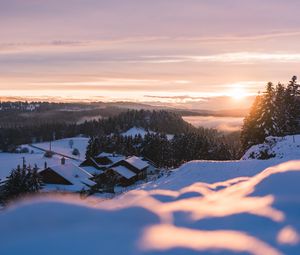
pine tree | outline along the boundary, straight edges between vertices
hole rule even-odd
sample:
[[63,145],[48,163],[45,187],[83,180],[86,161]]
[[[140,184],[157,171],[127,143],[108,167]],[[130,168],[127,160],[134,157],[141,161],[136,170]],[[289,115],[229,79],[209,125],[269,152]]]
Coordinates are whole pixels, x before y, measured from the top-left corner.
[[261,114],[260,118],[258,120],[258,126],[262,131],[265,137],[276,134],[276,126],[274,117],[276,108],[275,105],[275,93],[273,84],[270,81],[267,85],[266,90],[262,99]]
[[96,137],[91,137],[88,143],[86,151],[86,159],[96,156],[98,153],[99,155],[100,149],[100,142],[98,137],[94,138]]
[[260,127],[259,125],[260,125],[259,121],[261,117],[262,113],[262,104],[263,96],[259,95],[255,98],[255,100],[250,110],[249,114],[245,117],[244,122],[241,133],[241,142],[243,150],[245,150],[249,148],[253,145],[261,143],[265,139],[263,131]]
[[287,127],[288,115],[287,107],[285,97],[285,88],[283,84],[279,83],[276,87],[275,98],[275,107],[274,120],[275,130],[276,128],[274,135],[278,136],[282,136],[286,134],[288,129]]
[[17,168],[13,170],[5,183],[2,190],[1,199],[4,203],[20,197],[28,194],[37,193],[42,187],[42,180],[39,174],[38,173],[38,168],[35,166],[34,168],[23,166],[22,169],[19,165]]
[[290,134],[294,134],[298,131],[299,131],[300,105],[299,100],[300,93],[299,86],[297,83],[297,77],[293,76],[287,87],[285,95],[285,102],[287,109],[287,132]]

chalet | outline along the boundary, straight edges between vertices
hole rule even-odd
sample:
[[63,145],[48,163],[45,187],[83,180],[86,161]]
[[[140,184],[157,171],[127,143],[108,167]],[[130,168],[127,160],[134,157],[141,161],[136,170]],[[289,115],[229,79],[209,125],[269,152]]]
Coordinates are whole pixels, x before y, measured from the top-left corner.
[[142,160],[148,163],[149,165],[147,169],[147,175],[151,175],[156,174],[159,172],[159,169],[156,164],[152,161],[145,157],[142,157]]
[[121,165],[110,168],[104,174],[110,176],[110,179],[113,175],[114,176],[115,182],[117,185],[124,186],[128,186],[134,184],[137,180],[137,174],[131,171],[127,168]]
[[114,154],[108,153],[103,152],[96,156],[97,157],[90,158],[81,163],[80,167],[92,175],[95,175],[98,183],[106,183],[112,181],[118,185],[125,186],[131,185],[137,181],[145,179],[150,172],[154,172],[157,168],[153,163],[148,160],[134,156],[128,157],[123,156],[118,154]]
[[94,177],[83,169],[71,163],[66,165],[63,157],[60,165],[57,165],[45,168],[45,169],[39,172],[42,178],[44,183],[47,184],[55,189],[70,191],[81,191],[97,184],[90,179]]
[[95,175],[96,174],[100,174],[107,169],[112,165],[120,161],[121,160],[125,159],[125,157],[121,155],[108,153],[102,152],[104,153],[101,153],[95,157],[91,157],[87,159],[80,164],[80,168],[81,167],[91,174]]
[[147,170],[149,166],[150,166],[148,162],[139,158],[135,156],[131,156],[118,161],[110,166],[103,174],[104,175],[99,176],[99,181],[103,183],[113,183],[116,185],[124,186],[128,186],[134,184],[136,181],[145,179],[147,175]]
[[145,161],[140,158],[135,156],[132,156],[125,159],[121,160],[116,163],[112,165],[110,169],[114,169],[117,167],[121,166],[124,168],[128,169],[128,170],[136,175],[135,179],[136,181],[139,180],[145,179],[147,175],[147,170],[149,166],[149,163]]

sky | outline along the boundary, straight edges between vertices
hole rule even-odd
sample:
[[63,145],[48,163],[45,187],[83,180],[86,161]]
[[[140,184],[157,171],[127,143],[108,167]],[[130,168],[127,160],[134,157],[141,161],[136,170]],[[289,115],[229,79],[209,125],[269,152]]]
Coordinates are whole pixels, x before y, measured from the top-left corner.
[[285,83],[300,72],[300,21],[299,17],[300,1],[295,0],[160,0],[10,0],[0,0],[0,98],[41,98],[49,100],[132,101],[174,105],[187,108],[204,109],[244,108],[249,106],[254,95],[263,90],[268,81]]

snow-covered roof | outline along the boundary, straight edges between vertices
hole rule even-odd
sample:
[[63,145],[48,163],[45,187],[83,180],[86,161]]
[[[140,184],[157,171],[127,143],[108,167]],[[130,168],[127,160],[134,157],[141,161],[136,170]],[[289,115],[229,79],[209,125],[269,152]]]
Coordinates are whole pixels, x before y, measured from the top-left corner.
[[[125,156],[119,154],[115,154],[103,152],[96,156],[96,158],[98,158],[107,157],[112,163],[113,164],[114,164],[126,158],[125,157]],[[102,166],[101,164],[97,164],[98,166]]]
[[96,168],[92,166],[82,166],[81,168],[85,170],[87,172],[92,175],[96,174],[100,174],[104,172],[103,171]]
[[131,171],[127,168],[123,166],[118,166],[114,167],[111,169],[118,173],[122,176],[126,178],[127,179],[129,179],[135,176],[136,175],[135,173]]
[[136,168],[140,170],[141,170],[149,166],[149,163],[143,160],[138,157],[134,156],[130,157],[124,160]]
[[116,157],[111,157],[109,158],[113,163],[114,164],[120,161],[125,159],[125,156],[116,156],[118,157],[114,156]]
[[78,186],[79,189],[82,188],[82,184],[85,184],[91,186],[97,184],[89,179],[93,177],[90,173],[89,173],[83,169],[71,163],[70,164],[58,165],[53,166],[49,167],[51,169],[74,185],[74,186]]
[[101,153],[96,156],[97,158],[100,157],[110,157],[108,158],[113,157],[122,157],[122,155],[118,154],[103,152]]

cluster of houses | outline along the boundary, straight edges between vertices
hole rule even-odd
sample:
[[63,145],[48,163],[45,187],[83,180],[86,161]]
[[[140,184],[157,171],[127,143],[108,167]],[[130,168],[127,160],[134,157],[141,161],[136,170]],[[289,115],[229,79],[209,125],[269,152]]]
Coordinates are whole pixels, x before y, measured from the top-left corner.
[[47,189],[73,191],[73,192],[90,189],[91,188],[98,189],[101,187],[110,186],[128,186],[133,184],[140,180],[144,180],[149,174],[153,174],[158,171],[155,165],[147,159],[134,156],[126,157],[121,155],[110,153],[102,153],[95,157],[89,158],[84,161],[78,166],[72,163],[66,163],[66,159],[63,157],[60,165],[50,166],[45,165],[44,169],[39,171],[39,173],[42,178],[44,183],[47,184]]

